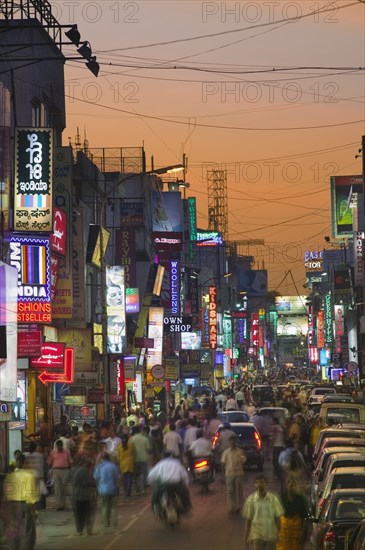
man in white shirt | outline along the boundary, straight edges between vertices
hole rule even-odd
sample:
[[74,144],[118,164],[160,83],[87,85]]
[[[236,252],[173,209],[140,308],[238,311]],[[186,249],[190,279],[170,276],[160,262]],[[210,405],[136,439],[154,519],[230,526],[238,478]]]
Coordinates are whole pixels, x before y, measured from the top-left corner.
[[227,401],[226,404],[226,409],[227,411],[234,410],[238,410],[237,402],[236,401],[233,396],[230,396]]
[[170,422],[170,431],[166,432],[163,438],[164,450],[166,455],[171,455],[175,458],[180,458],[182,450],[182,440],[180,435],[176,431],[176,426],[174,422]]
[[211,441],[203,437],[203,431],[198,429],[197,434],[197,439],[190,445],[189,450],[194,458],[206,457],[211,455],[212,451],[212,445]]

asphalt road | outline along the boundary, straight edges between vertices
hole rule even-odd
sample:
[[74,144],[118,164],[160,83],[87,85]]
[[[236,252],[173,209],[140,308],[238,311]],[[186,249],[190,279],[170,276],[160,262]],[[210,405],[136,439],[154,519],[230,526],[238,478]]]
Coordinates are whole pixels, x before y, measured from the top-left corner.
[[[190,517],[184,518],[180,526],[174,529],[168,528],[157,520],[152,513],[150,505],[150,491],[144,496],[131,498],[127,501],[120,497],[115,508],[114,526],[107,528],[103,527],[99,514],[96,519],[93,536],[76,536],[72,511],[57,512],[54,508],[53,496],[48,497],[47,509],[39,514],[37,525],[37,541],[36,550],[117,550],[129,548],[135,550],[224,550],[244,550],[243,537],[243,520],[239,514],[231,515],[228,512],[223,475],[218,473],[209,495],[202,494],[201,487],[194,484],[190,487],[193,510]],[[254,490],[254,482],[256,471],[246,471],[244,493],[245,497]],[[270,489],[279,491],[278,481],[272,478],[271,463],[266,463],[264,470],[270,481]],[[303,550],[310,547],[303,544]]]

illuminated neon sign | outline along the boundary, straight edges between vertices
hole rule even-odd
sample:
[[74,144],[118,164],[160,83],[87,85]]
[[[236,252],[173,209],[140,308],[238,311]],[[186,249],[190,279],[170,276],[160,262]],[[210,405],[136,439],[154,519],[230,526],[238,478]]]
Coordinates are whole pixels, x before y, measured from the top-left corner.
[[50,382],[53,383],[66,383],[71,384],[74,380],[74,348],[65,348],[64,359],[64,367],[62,373],[54,373],[43,371],[38,377],[41,382],[45,385]]
[[208,311],[209,317],[209,344],[211,349],[216,349],[217,345],[217,290],[215,286],[209,286],[209,307]]

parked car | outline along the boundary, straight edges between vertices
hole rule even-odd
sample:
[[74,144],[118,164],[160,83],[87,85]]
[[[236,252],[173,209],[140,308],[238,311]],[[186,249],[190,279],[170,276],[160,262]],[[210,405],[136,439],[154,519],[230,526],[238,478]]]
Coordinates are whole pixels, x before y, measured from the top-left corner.
[[324,403],[322,402],[319,414],[320,418],[329,426],[342,422],[357,423],[365,423],[365,405],[358,403]]
[[348,529],[345,536],[345,545],[344,550],[365,550],[365,519],[362,519],[356,526],[356,527]]
[[344,550],[345,533],[350,527],[355,527],[360,520],[365,517],[365,493],[363,489],[337,489],[332,492],[324,505],[318,518],[312,518],[313,528],[311,539],[312,550],[322,550],[326,549],[337,550]]
[[335,468],[329,475],[321,490],[318,492],[315,515],[318,516],[322,507],[332,491],[336,489],[357,488],[361,488],[365,487],[365,467],[341,467],[339,468]]
[[350,396],[345,394],[326,394],[328,395],[324,395],[322,402],[323,403],[342,403],[344,402],[353,403],[354,401],[353,397]]
[[365,431],[365,423],[341,423],[336,425],[336,428],[342,428],[347,430],[351,430],[353,429],[358,430]]
[[326,428],[321,430],[318,436],[317,440],[312,456],[312,462],[315,463],[318,455],[320,452],[324,439],[334,437],[342,437],[356,439],[360,438],[365,439],[365,433],[360,430],[348,430],[341,428]]
[[250,416],[247,412],[243,411],[222,411],[217,414],[217,418],[223,423],[224,422],[234,423],[241,422],[250,422]]
[[191,390],[191,397],[195,398],[198,397],[198,398],[203,396],[204,395],[208,396],[206,397],[211,397],[215,395],[216,394],[215,390],[211,387],[206,385],[201,385],[203,386],[194,386]]
[[351,451],[351,452],[334,453],[330,455],[323,468],[320,472],[318,476],[314,478],[311,487],[311,499],[312,509],[314,510],[317,499],[317,495],[322,491],[329,475],[335,468],[348,467],[365,467],[365,453]]
[[352,438],[340,437],[330,437],[323,440],[322,446],[320,451],[314,464],[316,468],[318,464],[321,456],[321,455],[326,448],[333,447],[349,447],[353,448],[360,447],[364,447],[365,443],[363,439],[358,438],[356,439]]
[[320,395],[323,396],[330,394],[336,394],[336,389],[332,386],[322,385],[318,385],[320,386],[314,386],[311,391],[310,396]]
[[[244,450],[247,459],[245,466],[256,466],[259,471],[263,470],[264,459],[261,438],[258,431],[253,423],[245,422],[231,424],[229,428],[237,437],[237,445]],[[222,445],[222,435],[223,425],[221,425],[214,436],[212,442],[214,461],[216,468],[219,469],[221,465],[221,457],[224,449]]]

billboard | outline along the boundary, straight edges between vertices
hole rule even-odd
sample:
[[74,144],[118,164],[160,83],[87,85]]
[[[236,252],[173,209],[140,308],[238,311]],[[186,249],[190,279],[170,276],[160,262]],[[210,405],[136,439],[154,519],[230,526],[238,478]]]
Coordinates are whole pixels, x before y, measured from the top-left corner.
[[14,204],[14,231],[39,232],[52,232],[53,221],[52,216],[52,205],[53,173],[52,163],[53,157],[53,130],[49,128],[15,128],[15,135]]
[[5,341],[0,343],[0,401],[15,402],[17,398],[17,320],[17,270],[0,261],[0,327],[6,327],[2,332]]
[[245,291],[252,296],[263,296],[267,295],[268,289],[268,281],[267,270],[251,270],[238,266],[237,274],[238,288],[239,292]]
[[156,364],[162,364],[162,357],[163,335],[163,327],[164,309],[160,307],[150,307],[149,310],[148,333],[148,338],[152,338],[154,341],[154,347],[148,349],[147,362],[147,370],[150,371],[152,367]]
[[195,332],[181,332],[181,349],[184,350],[197,350],[201,348],[201,334],[200,330]]
[[358,223],[358,219],[353,219],[356,215],[358,202],[360,198],[363,205],[363,184],[362,175],[357,176],[335,176],[330,178],[331,190],[332,229],[332,233],[335,238],[340,237],[352,237],[353,230],[356,230]]
[[155,232],[182,232],[182,213],[181,192],[153,192],[152,198],[153,225],[152,230]]
[[125,286],[124,267],[120,266],[106,266],[106,293],[107,315],[107,353],[123,353],[126,343],[126,334]]
[[51,287],[50,264],[50,247],[48,238],[32,237],[18,237],[12,236],[10,240],[10,264],[18,270],[18,323],[50,323],[52,319],[51,310]]
[[216,349],[217,345],[217,331],[218,333],[217,326],[217,287],[213,286],[209,286],[209,304],[208,308],[209,322],[209,345],[211,349]]

